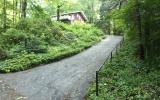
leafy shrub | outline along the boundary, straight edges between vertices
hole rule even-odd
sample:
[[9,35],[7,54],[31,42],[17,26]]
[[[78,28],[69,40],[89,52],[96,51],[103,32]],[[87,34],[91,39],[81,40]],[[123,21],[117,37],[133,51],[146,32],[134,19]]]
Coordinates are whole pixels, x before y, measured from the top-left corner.
[[4,30],[0,25],[0,35]]
[[[64,39],[64,34],[65,34],[63,30],[61,29],[62,27],[60,26],[61,24],[60,24],[56,22],[53,23],[50,19],[46,18],[47,19],[35,18],[31,18],[33,19],[29,19],[21,20],[18,24],[17,22],[16,28],[19,30],[25,31],[26,33],[30,33],[27,35],[31,36],[29,35],[33,35],[38,38],[47,43],[52,45],[55,44],[60,41],[61,43],[61,39]],[[64,25],[63,23],[62,26],[63,25]],[[40,20],[42,21],[39,21]]]
[[[80,24],[70,25],[58,22],[53,22],[47,19],[27,19],[27,18],[24,20],[20,20],[22,21],[18,22],[15,28],[8,29],[6,33],[3,33],[3,43],[7,49],[9,53],[9,58],[4,61],[0,62],[0,72],[9,72],[25,70],[29,68],[33,67],[37,65],[46,63],[59,60],[69,56],[71,56],[80,52],[88,48],[99,41],[102,37],[103,35],[101,31],[92,25],[82,24],[84,25]],[[7,43],[6,45],[7,41],[9,41],[8,44]]]
[[41,19],[43,18],[28,18],[21,20],[17,23],[15,28],[19,30],[24,30],[28,33],[31,33],[35,35],[40,36],[41,34],[42,33],[47,29],[53,26],[51,19],[47,18]]
[[64,34],[62,30],[61,29],[61,28],[54,26],[51,28],[50,29],[50,33],[52,33],[53,37],[55,37],[57,39],[61,39],[62,38]]
[[18,43],[24,42],[27,37],[26,33],[22,32],[22,31],[11,28],[9,29],[8,29],[6,33],[3,34],[3,35],[4,44],[20,44]]
[[47,52],[47,48],[45,47],[43,42],[41,42],[38,38],[32,37],[30,38],[26,41],[26,43],[24,47],[27,52],[32,53],[30,52],[39,53],[46,53]]
[[36,64],[41,62],[39,61],[41,61],[39,57],[35,57],[37,56],[34,54],[28,54],[24,52],[23,54],[18,56],[18,57],[12,59],[6,60],[6,61],[1,63],[0,67],[0,71],[3,72],[12,72],[17,71],[24,70],[28,68],[29,68],[29,65],[30,67],[32,63]]
[[0,46],[0,60],[7,58],[8,56],[7,52]]
[[66,34],[64,36],[65,39],[70,41],[71,39],[71,41],[77,38],[75,34],[71,32],[66,32]]
[[16,29],[21,30],[29,30],[30,26],[29,20],[27,19],[21,19],[15,26]]

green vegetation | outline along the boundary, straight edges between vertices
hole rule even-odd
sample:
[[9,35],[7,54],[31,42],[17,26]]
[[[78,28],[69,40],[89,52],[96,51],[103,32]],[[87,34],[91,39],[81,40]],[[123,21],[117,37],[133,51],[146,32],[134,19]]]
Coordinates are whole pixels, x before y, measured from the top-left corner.
[[102,39],[104,35],[101,30],[100,30],[92,23],[89,24],[75,23],[72,25],[66,24],[56,21],[51,21],[51,16],[57,15],[57,6],[61,6],[60,10],[60,14],[62,13],[75,12],[75,7],[77,11],[84,11],[88,18],[89,22],[95,22],[98,11],[98,7],[97,4],[101,3],[97,0],[93,0],[93,2],[84,0],[77,0],[76,2],[73,0],[39,0],[41,1],[33,0],[1,0],[0,3],[0,61],[0,72],[2,73],[19,71],[34,67],[38,65],[47,63],[59,60],[66,57],[76,54],[93,45]]
[[[101,40],[104,36],[103,32],[107,34],[122,35],[126,38],[123,48],[120,50],[119,54],[115,56],[112,62],[106,64],[100,75],[100,97],[95,97],[95,83],[91,86],[85,99],[96,99],[103,100],[110,99],[108,100],[117,99],[160,99],[160,78],[159,74],[160,70],[160,45],[160,0],[0,0],[0,72],[2,73],[19,71],[34,67],[38,65],[53,62],[78,53],[91,46]],[[50,16],[54,15],[58,15],[62,13],[74,12],[75,11],[84,11],[88,19],[88,23],[84,24],[76,23],[72,25],[65,24],[57,21],[52,21]]]
[[[13,28],[8,29],[7,31],[1,34],[2,46],[0,49],[1,51],[0,72],[10,72],[19,71],[34,67],[34,66],[59,60],[66,57],[76,54],[93,45],[99,41],[104,37],[103,33],[93,25],[76,23],[74,25],[70,25],[58,22],[52,22],[51,20],[47,19],[26,19],[21,21]],[[38,21],[41,20],[40,22]]]
[[114,56],[112,62],[110,62],[106,63],[105,67],[100,71],[99,75],[100,79],[99,80],[99,95],[97,98],[95,91],[95,81],[89,89],[89,91],[86,97],[87,100],[115,100],[119,99],[122,100],[126,99],[131,100],[152,100],[150,99],[158,100],[160,97],[160,74],[160,70],[156,70],[158,69],[154,66],[158,66],[160,65],[159,62],[160,58],[158,56],[156,59],[151,66],[148,62],[146,62],[142,61],[135,56],[137,56],[135,47],[136,48],[138,43],[134,40],[129,40],[126,40],[122,47],[117,55]]
[[[96,96],[95,86],[95,82],[92,84],[86,97],[87,100],[123,100],[127,99],[132,100],[152,100],[150,99],[159,100],[160,98],[160,61],[159,63],[160,58],[160,54],[159,52],[160,48],[159,44],[160,36],[160,15],[160,1],[158,0],[150,1],[152,0],[117,0],[113,1],[107,0],[101,0],[104,2],[102,6],[102,11],[101,15],[103,19],[103,23],[100,23],[100,27],[105,24],[108,28],[107,31],[112,34],[119,35],[117,34],[123,33],[126,39],[124,45],[121,49],[118,54],[114,56],[112,62],[108,62],[100,72],[100,80],[99,78],[100,83],[99,96]],[[116,1],[120,1],[119,6],[114,6],[110,5],[112,9],[109,7],[105,7],[104,3],[108,2],[114,5]]]

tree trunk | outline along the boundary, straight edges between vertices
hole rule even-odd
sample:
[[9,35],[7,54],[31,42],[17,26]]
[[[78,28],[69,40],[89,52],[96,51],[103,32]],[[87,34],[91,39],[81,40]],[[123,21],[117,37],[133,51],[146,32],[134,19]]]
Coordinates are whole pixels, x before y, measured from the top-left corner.
[[26,14],[27,6],[27,0],[23,0],[22,3],[22,13],[21,18],[26,18]]
[[7,19],[6,6],[6,0],[3,0],[3,27],[4,31],[6,31],[7,25]]
[[122,1],[119,1],[119,11],[121,9],[122,5]]
[[15,22],[15,0],[13,0],[13,26]]
[[15,0],[15,24],[17,21],[17,17],[16,19],[17,15],[18,3],[18,2],[19,1]]
[[89,22],[93,23],[94,21],[94,2],[92,2],[91,5],[91,21]]
[[144,60],[145,58],[145,52],[143,42],[143,40],[142,35],[143,37],[142,30],[142,25],[141,27],[142,24],[141,19],[140,6],[139,0],[136,0],[136,13],[137,19],[136,17],[137,21],[137,25],[139,37],[140,44],[139,45],[139,53],[140,59]]
[[58,4],[57,9],[57,21],[61,20],[60,19],[60,6]]
[[147,59],[149,58],[150,54],[149,55],[150,49],[150,40],[149,42],[150,38],[149,40],[150,36],[150,32],[151,32],[150,26],[151,22],[150,23],[151,18],[150,20],[150,16],[147,12],[147,14],[145,14],[145,21],[144,26],[145,40],[145,55]]
[[19,19],[21,19],[21,14],[22,4],[22,0],[19,0]]

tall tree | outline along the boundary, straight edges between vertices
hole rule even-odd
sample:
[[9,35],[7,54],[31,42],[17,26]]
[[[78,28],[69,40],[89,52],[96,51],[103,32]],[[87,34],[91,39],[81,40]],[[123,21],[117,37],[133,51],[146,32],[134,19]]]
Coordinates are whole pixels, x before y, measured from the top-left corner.
[[7,19],[6,6],[6,0],[3,0],[3,27],[4,31],[6,31],[7,25]]
[[137,25],[139,37],[139,42],[140,40],[139,44],[140,42],[139,47],[140,52],[139,50],[140,55],[139,53],[141,59],[144,60],[145,58],[145,52],[143,43],[143,39],[142,28],[142,22],[140,9],[140,5],[139,0],[136,0],[136,13]]
[[15,16],[14,20],[15,18],[15,24],[17,21],[17,17],[16,19],[17,15],[18,3],[18,2],[19,1],[15,0],[15,8],[14,6],[15,10],[15,13],[14,18]]
[[16,10],[15,7],[16,3],[15,5],[15,0],[13,0],[13,25],[15,22],[15,14]]
[[27,5],[27,0],[22,0],[22,11],[21,18],[25,18],[26,17]]
[[63,5],[62,3],[61,5],[57,5],[57,21],[61,20],[60,19],[60,9]]

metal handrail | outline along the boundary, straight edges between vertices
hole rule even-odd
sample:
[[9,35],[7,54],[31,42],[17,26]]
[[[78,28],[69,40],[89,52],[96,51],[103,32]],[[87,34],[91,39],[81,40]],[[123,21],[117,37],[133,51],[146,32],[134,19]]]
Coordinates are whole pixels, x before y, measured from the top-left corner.
[[99,81],[99,72],[104,66],[109,59],[111,59],[111,61],[112,63],[113,53],[116,49],[116,53],[118,53],[118,48],[120,45],[120,48],[124,40],[124,36],[123,38],[120,42],[120,43],[115,46],[117,47],[113,47],[115,48],[111,51],[110,56],[107,57],[104,62],[96,72],[96,96],[100,95],[99,94],[99,90],[98,92],[99,88],[99,83],[98,85]]

